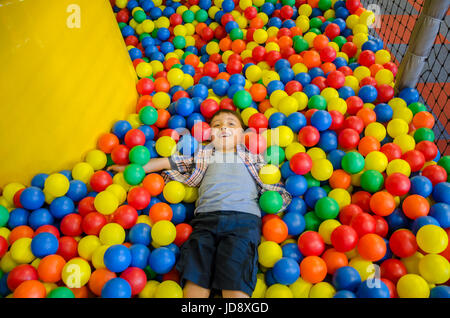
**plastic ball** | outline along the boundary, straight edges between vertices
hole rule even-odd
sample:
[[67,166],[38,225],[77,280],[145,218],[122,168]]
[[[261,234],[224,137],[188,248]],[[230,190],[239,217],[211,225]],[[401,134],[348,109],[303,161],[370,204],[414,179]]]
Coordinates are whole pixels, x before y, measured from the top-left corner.
[[443,252],[447,248],[448,244],[448,236],[444,229],[440,227],[435,225],[430,224],[421,227],[418,231],[416,237],[417,241],[417,245],[424,251],[428,253],[435,253],[437,254]]
[[103,191],[99,193],[96,195],[94,202],[95,209],[99,212],[104,215],[109,215],[115,212],[119,204],[119,202],[117,198],[113,193],[107,191]]
[[358,298],[390,298],[390,294],[389,289],[385,283],[381,280],[377,278],[373,279],[369,279],[362,282],[358,288],[357,292],[356,294]]
[[310,171],[312,167],[312,161],[309,155],[308,154],[300,152],[296,154],[290,159],[289,164],[290,167],[293,172],[300,175],[304,175]]
[[299,278],[300,274],[300,269],[298,263],[294,260],[290,258],[283,257],[274,264],[273,270],[273,274],[275,279],[281,284],[285,285],[289,285],[295,282]]
[[278,218],[273,218],[263,224],[262,229],[262,233],[265,239],[269,241],[273,241],[277,243],[281,243],[282,242],[287,238],[288,234],[288,228],[286,224],[284,221]]
[[416,238],[412,232],[406,229],[401,229],[394,232],[389,239],[389,247],[394,254],[399,257],[404,258],[412,256],[417,251],[418,245],[416,241]]
[[414,194],[407,197],[406,197],[402,204],[402,209],[404,213],[407,217],[411,219],[415,219],[422,216],[426,216],[428,214],[430,207],[428,201],[423,197],[419,195],[414,195]]
[[356,291],[359,286],[360,286],[361,282],[361,278],[357,270],[352,267],[348,266],[344,266],[337,269],[333,275],[332,281],[335,288],[338,290]]
[[397,293],[400,298],[428,298],[430,293],[429,287],[426,281],[421,276],[414,274],[406,274],[399,279],[397,283]]
[[59,245],[58,240],[53,234],[44,232],[38,234],[32,239],[31,246],[31,250],[34,255],[39,258],[42,258],[48,255],[54,254],[57,252]]
[[433,254],[427,254],[420,260],[418,266],[420,275],[429,283],[434,284],[442,284],[446,282],[450,277],[450,265],[447,259],[441,255]]
[[91,275],[91,268],[88,262],[82,258],[76,257],[68,261],[64,266],[62,270],[61,276],[63,281],[67,287],[72,288],[79,288],[87,284]]
[[176,149],[176,142],[169,136],[162,136],[156,141],[155,148],[158,154],[163,157],[168,157],[175,153]]
[[125,279],[118,277],[109,280],[104,284],[101,290],[101,297],[104,298],[131,298],[132,294],[132,289],[130,285]]
[[104,256],[104,263],[107,269],[108,269],[112,272],[121,272],[128,268],[131,262],[131,254],[129,249],[123,245],[117,244],[111,246],[105,251]]
[[13,298],[45,298],[46,294],[46,289],[43,283],[42,283],[37,280],[27,280],[22,283],[14,290],[13,294]]
[[159,274],[165,274],[169,272],[175,264],[175,254],[169,248],[165,247],[159,247],[154,250],[151,254],[149,260],[149,264],[152,270]]
[[30,210],[35,210],[41,208],[45,201],[45,196],[41,189],[37,187],[28,187],[21,192],[20,197],[20,202],[23,207],[24,208]]
[[327,272],[326,264],[324,260],[317,256],[308,256],[304,258],[300,264],[300,272],[302,279],[313,284],[317,284],[325,279]]
[[303,256],[304,255],[309,256],[314,255],[318,256],[322,254],[325,248],[325,245],[323,239],[319,234],[319,233],[312,231],[307,231],[302,234],[298,239],[298,245],[299,249]]
[[170,181],[164,186],[163,193],[164,198],[170,203],[174,204],[178,203],[182,201],[185,195],[185,188],[183,184],[177,181]]
[[65,175],[59,173],[55,173],[50,175],[46,178],[44,187],[44,191],[49,193],[50,194],[55,197],[59,197],[65,195],[69,189],[70,185],[70,183],[66,176],[63,176]]
[[176,234],[176,229],[172,222],[166,220],[162,220],[157,222],[156,222],[153,226],[151,230],[151,234],[153,242],[154,242],[160,246],[165,246],[170,244],[175,240]]

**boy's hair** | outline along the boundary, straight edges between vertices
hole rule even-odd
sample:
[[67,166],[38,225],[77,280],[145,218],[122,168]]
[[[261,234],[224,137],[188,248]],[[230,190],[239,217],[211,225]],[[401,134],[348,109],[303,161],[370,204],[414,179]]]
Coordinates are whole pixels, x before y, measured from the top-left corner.
[[245,130],[245,125],[240,115],[237,111],[235,111],[228,109],[221,109],[216,112],[215,112],[213,116],[211,117],[210,122],[217,116],[221,114],[230,114],[236,117],[238,120],[243,130],[244,128]]

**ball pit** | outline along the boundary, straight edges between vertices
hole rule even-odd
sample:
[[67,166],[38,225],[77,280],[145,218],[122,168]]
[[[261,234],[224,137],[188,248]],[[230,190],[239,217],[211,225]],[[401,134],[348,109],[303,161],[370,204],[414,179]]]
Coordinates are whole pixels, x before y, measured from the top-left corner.
[[[367,34],[373,13],[363,8],[359,0],[281,1],[188,1],[114,0],[111,4],[138,78],[136,89],[140,95],[134,115],[115,122],[110,131],[99,137],[97,146],[69,171],[36,174],[29,186],[13,182],[4,187],[0,202],[0,278],[0,295],[19,298],[36,297],[62,298],[77,297],[183,297],[174,266],[179,256],[179,248],[192,232],[189,223],[197,193],[176,180],[166,183],[158,173],[145,174],[143,167],[152,157],[168,157],[177,151],[191,155],[210,137],[209,119],[219,109],[237,110],[250,131],[245,134],[245,143],[251,152],[262,154],[268,163],[260,171],[261,180],[269,185],[283,181],[293,200],[285,212],[280,212],[282,200],[278,192],[265,191],[258,200],[263,214],[262,241],[258,247],[259,274],[253,297],[362,297],[448,297],[449,263],[448,227],[450,223],[449,186],[450,158],[440,154],[434,142],[434,118],[420,102],[415,88],[404,89],[395,97],[393,89],[396,71],[389,52],[377,44],[380,40]],[[126,165],[125,170],[114,175],[105,169],[112,164]],[[380,265],[380,277],[373,277],[373,265]],[[46,283],[58,283],[48,292]]]

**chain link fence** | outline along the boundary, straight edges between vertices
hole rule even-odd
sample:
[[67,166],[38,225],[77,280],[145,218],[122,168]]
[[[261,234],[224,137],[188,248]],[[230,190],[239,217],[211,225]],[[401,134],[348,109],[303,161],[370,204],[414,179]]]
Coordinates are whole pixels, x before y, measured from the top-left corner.
[[[416,88],[421,95],[420,100],[433,114],[436,120],[434,131],[436,139],[436,143],[442,155],[450,155],[449,138],[449,122],[450,114],[449,99],[450,91],[449,74],[450,64],[449,60],[450,36],[449,32],[450,16],[447,11],[447,14],[442,22],[429,57],[423,70]],[[399,66],[403,56],[405,55],[413,28],[423,8],[424,0],[362,0],[361,2],[365,8],[374,12],[376,16],[376,22],[370,27],[370,34],[382,39],[384,43],[384,47],[392,53],[394,63]]]

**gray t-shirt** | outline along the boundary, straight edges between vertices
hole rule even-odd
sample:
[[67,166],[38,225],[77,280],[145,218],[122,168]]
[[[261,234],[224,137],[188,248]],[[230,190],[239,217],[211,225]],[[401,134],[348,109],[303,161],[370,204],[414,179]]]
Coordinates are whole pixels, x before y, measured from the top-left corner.
[[258,202],[258,191],[256,183],[245,164],[236,152],[229,152],[227,153],[216,150],[210,160],[208,164],[207,170],[198,189],[198,198],[196,202],[196,206],[195,213],[201,213],[217,211],[226,211],[224,210],[243,212],[261,216],[261,212]]

